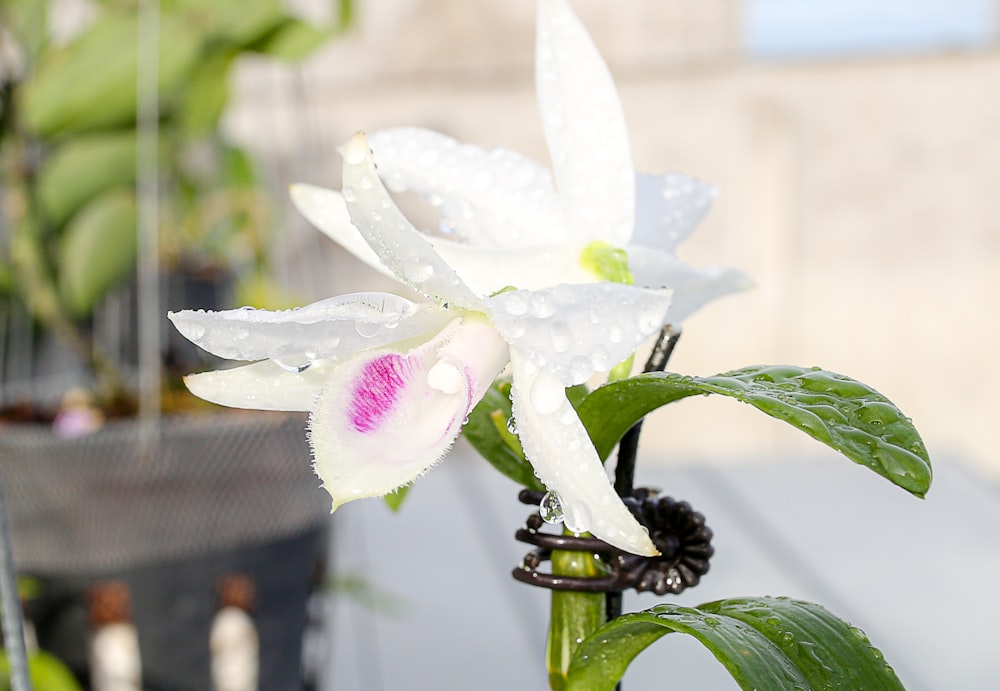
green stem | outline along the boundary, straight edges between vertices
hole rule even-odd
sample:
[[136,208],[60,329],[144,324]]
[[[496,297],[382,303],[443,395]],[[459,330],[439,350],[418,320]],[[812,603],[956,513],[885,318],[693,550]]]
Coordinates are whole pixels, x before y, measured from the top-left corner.
[[[551,615],[546,657],[550,686],[555,691],[567,690],[567,674],[572,655],[579,644],[605,622],[605,597],[603,593],[588,593],[553,590],[551,597]],[[599,577],[609,574],[609,567],[601,558],[592,553],[572,551],[553,551],[551,558],[552,574],[581,577]],[[563,534],[572,535],[567,529]]]

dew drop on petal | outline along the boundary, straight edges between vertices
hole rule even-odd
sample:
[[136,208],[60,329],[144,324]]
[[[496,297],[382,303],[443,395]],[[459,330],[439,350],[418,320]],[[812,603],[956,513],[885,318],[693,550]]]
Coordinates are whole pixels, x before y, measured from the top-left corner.
[[191,342],[196,342],[204,337],[207,331],[205,326],[199,324],[195,324],[188,327],[186,335]]
[[558,353],[566,352],[570,349],[572,342],[572,332],[565,322],[560,321],[553,325],[551,333],[551,342],[553,350]]
[[513,293],[507,296],[504,301],[504,306],[508,313],[515,316],[523,315],[528,312],[529,304],[522,294]]
[[592,362],[589,358],[582,356],[576,356],[570,361],[569,370],[569,375],[574,385],[586,382],[594,372],[594,368]]
[[564,519],[564,513],[561,499],[557,493],[549,491],[542,498],[539,505],[539,514],[543,521],[552,525],[558,525],[562,523]]
[[624,336],[623,332],[621,328],[616,326],[612,326],[608,332],[608,337],[611,343],[622,343]]
[[365,146],[354,140],[347,142],[343,149],[343,158],[348,164],[357,165],[361,163],[365,160],[367,152],[365,150]]
[[374,336],[380,332],[381,325],[377,323],[364,321],[359,320],[355,322],[355,329],[360,336],[368,338]]
[[369,190],[373,188],[374,184],[370,176],[366,175],[360,179],[359,186],[364,190]]
[[506,427],[507,431],[512,434],[517,434],[517,423],[515,418],[512,416],[507,420]]
[[531,404],[539,415],[550,415],[558,411],[566,400],[565,393],[561,385],[555,380],[544,378],[536,380],[531,386],[530,395]]
[[430,279],[434,272],[434,266],[421,257],[412,257],[404,263],[404,274],[407,279],[415,283],[423,283]]
[[591,522],[591,516],[589,511],[585,505],[575,506],[574,511],[564,512],[565,525],[571,532],[578,533],[582,533],[589,530]]
[[591,358],[594,369],[598,371],[608,371],[611,367],[610,356],[607,350],[602,346],[598,346],[591,352]]
[[296,354],[274,358],[273,362],[286,371],[292,373],[299,373],[304,371],[312,365],[312,358],[304,354]]
[[551,299],[543,295],[536,295],[531,302],[531,311],[533,316],[544,319],[555,313],[556,309],[555,305]]
[[349,187],[345,187],[342,191],[342,195],[345,201],[349,203],[356,201],[357,197],[356,193],[353,188]]
[[508,336],[515,339],[524,336],[526,329],[524,323],[520,320],[511,320],[507,327]]

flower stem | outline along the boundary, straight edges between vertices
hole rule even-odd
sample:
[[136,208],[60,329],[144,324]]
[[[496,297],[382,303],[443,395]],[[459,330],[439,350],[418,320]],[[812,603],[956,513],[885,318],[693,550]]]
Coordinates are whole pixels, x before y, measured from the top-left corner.
[[[605,622],[605,598],[603,593],[589,593],[553,590],[551,597],[551,616],[546,656],[550,687],[555,691],[567,690],[567,673],[573,653],[579,644]],[[608,565],[596,554],[573,551],[553,551],[551,558],[552,574],[585,577],[597,577],[606,575],[609,571]],[[567,529],[563,534],[572,535]]]

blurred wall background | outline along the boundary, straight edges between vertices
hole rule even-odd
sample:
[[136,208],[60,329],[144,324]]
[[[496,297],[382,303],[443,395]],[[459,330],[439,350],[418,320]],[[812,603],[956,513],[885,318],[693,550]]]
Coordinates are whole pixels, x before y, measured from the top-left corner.
[[[715,302],[689,321],[670,369],[702,375],[755,363],[813,364],[852,375],[884,392],[915,420],[935,460],[959,458],[1000,479],[990,424],[1000,416],[997,305],[1000,294],[1000,215],[996,189],[1000,176],[1000,54],[995,40],[998,2],[977,2],[966,34],[924,18],[931,40],[839,46],[794,24],[782,27],[761,18],[765,0],[626,0],[613,6],[601,0],[574,0],[574,5],[611,67],[625,105],[637,167],[647,172],[683,171],[715,184],[722,191],[713,212],[680,255],[692,264],[738,265],[757,281],[756,290]],[[533,88],[534,3],[487,0],[371,0],[359,2],[355,28],[298,70],[248,62],[239,71],[237,106],[227,117],[229,131],[269,161],[278,188],[293,180],[339,187],[339,145],[354,132],[398,125],[426,126],[483,147],[504,146],[547,161]],[[662,462],[719,458],[740,460],[817,451],[815,443],[728,400],[703,399],[659,411],[648,426],[642,453]],[[309,298],[347,291],[397,288],[361,266],[288,211],[280,249],[289,257],[287,282]],[[790,39],[791,47],[766,40],[767,30]],[[877,12],[854,28],[879,28]],[[302,12],[323,13],[322,3],[305,3]],[[809,3],[783,3],[802,14]],[[820,13],[813,20],[814,33],[826,23]],[[889,14],[883,28],[899,25]],[[724,423],[726,437],[713,432]]]

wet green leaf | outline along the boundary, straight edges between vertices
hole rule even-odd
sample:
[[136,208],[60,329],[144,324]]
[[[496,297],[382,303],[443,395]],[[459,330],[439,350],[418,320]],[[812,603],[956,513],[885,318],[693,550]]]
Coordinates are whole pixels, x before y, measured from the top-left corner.
[[633,659],[650,645],[668,633],[675,632],[691,635],[711,651],[742,689],[864,689],[868,691],[895,691],[903,688],[892,669],[860,630],[841,620],[819,605],[785,598],[762,597],[730,599],[705,604],[695,608],[666,604],[639,613],[627,614],[603,626],[577,648],[569,672],[569,688],[590,691],[612,690]]
[[932,472],[926,448],[911,421],[885,397],[870,387],[848,377],[819,369],[793,366],[754,366],[710,377],[693,377],[670,373],[650,373],[611,383],[597,389],[581,404],[579,412],[602,458],[606,458],[625,432],[649,412],[669,403],[694,395],[720,394],[746,403],[771,416],[786,422],[921,498],[931,486]]
[[184,131],[195,136],[208,134],[216,128],[229,96],[228,80],[230,67],[235,54],[229,49],[221,49],[213,52],[204,59],[181,94],[177,111],[177,122]]
[[106,292],[125,276],[134,265],[137,244],[136,233],[136,201],[132,189],[115,189],[95,199],[74,216],[65,228],[60,247],[58,267],[59,292],[64,305],[71,314],[78,317],[86,315]]
[[468,420],[463,429],[463,435],[482,456],[500,472],[524,487],[544,491],[544,487],[535,475],[532,467],[526,460],[515,435],[506,428],[511,416],[511,402],[509,396],[510,382],[501,380],[492,386],[470,414]]

